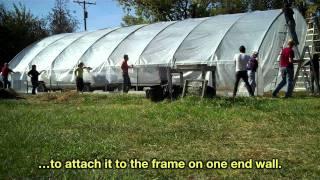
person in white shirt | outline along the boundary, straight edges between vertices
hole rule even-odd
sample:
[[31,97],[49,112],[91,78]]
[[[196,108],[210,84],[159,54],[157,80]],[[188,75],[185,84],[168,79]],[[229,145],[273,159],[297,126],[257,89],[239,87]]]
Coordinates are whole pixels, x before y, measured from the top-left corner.
[[239,50],[240,52],[240,53],[235,55],[234,58],[235,63],[236,67],[236,79],[234,87],[233,96],[234,98],[236,95],[238,90],[238,86],[240,79],[244,79],[243,80],[245,83],[250,96],[254,96],[253,90],[252,89],[248,81],[247,66],[249,59],[250,61],[250,56],[245,54],[246,50],[244,46],[240,46]]

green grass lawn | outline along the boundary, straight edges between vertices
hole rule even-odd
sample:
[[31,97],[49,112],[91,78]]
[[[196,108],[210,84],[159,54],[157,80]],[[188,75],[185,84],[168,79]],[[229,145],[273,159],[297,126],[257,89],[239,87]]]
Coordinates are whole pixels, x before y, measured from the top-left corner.
[[[205,99],[201,100],[195,97],[191,97],[173,102],[166,101],[158,103],[154,103],[142,97],[126,95],[98,95],[67,93],[63,94],[47,94],[36,96],[27,96],[25,100],[0,100],[0,179],[24,178],[89,179],[207,179],[213,178],[274,179],[282,178],[293,179],[307,178],[315,179],[320,177],[320,103],[319,98],[311,97],[298,97],[290,99],[252,98],[237,98],[235,102],[228,98]],[[38,169],[42,165],[48,165],[51,159],[62,162],[73,159],[90,160],[118,159],[123,160],[136,159],[149,161],[155,158],[161,160],[207,161],[220,160],[230,161],[235,160],[265,160],[278,159],[282,169],[192,169],[188,168],[184,169],[113,169]]]

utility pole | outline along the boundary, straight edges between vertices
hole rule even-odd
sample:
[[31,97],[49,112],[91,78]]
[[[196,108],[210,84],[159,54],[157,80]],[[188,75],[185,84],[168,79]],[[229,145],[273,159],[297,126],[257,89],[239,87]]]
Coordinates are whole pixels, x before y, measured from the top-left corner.
[[86,7],[86,5],[96,5],[95,1],[94,3],[92,2],[88,2],[85,0],[79,1],[81,0],[75,0],[72,2],[76,3],[80,4],[79,5],[83,7],[84,21],[84,30],[87,31],[87,21],[86,21],[88,17],[88,13]]
[[252,12],[253,8],[253,4],[252,0],[249,0],[248,3],[248,12]]

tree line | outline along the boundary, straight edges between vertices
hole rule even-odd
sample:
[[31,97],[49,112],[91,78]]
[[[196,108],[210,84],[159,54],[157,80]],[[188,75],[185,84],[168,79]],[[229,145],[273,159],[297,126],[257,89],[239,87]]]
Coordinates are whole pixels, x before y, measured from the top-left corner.
[[[213,16],[221,14],[230,14],[247,12],[251,10],[258,10],[281,9],[285,0],[116,0],[122,7],[126,15],[123,17],[123,21],[122,25],[125,26],[139,24],[151,23],[161,21],[172,21],[181,20],[189,18],[197,18],[204,17]],[[316,6],[320,5],[320,1],[311,0],[288,0],[294,4],[298,8],[305,8],[306,13],[314,11]],[[312,1],[314,5],[310,5],[310,3]]]
[[61,33],[68,33],[76,31],[78,27],[79,22],[75,19],[67,8],[67,0],[55,0],[55,5],[45,18],[41,18],[37,17],[31,13],[29,9],[26,8],[26,6],[20,3],[18,4],[13,4],[13,9],[8,9],[4,4],[0,4],[0,66],[5,62],[9,62],[18,53],[26,47],[31,44],[48,36]]

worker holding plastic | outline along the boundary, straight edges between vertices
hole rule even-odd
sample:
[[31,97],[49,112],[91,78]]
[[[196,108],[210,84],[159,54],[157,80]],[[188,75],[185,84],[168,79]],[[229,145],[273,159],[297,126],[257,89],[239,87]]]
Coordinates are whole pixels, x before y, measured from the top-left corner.
[[285,96],[285,98],[288,98],[292,96],[293,89],[294,73],[294,67],[293,63],[297,61],[294,60],[294,52],[293,50],[294,42],[293,40],[289,40],[288,43],[288,47],[282,49],[280,57],[280,63],[279,63],[282,79],[282,80],[277,86],[275,90],[273,91],[272,95],[275,99],[276,98],[280,90],[288,83],[287,90]]
[[92,69],[93,68],[87,67],[86,66],[85,68],[84,63],[80,62],[82,63],[79,63],[78,67],[75,71],[76,81],[77,91],[79,92],[83,92],[84,87],[84,83],[83,76],[84,69],[87,69],[88,71]]
[[126,93],[128,92],[131,86],[131,83],[129,75],[128,70],[130,68],[133,68],[133,65],[132,65],[129,67],[128,63],[129,58],[128,55],[124,55],[124,59],[121,66],[123,77],[123,92]]

